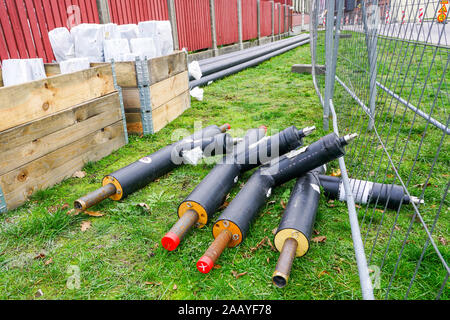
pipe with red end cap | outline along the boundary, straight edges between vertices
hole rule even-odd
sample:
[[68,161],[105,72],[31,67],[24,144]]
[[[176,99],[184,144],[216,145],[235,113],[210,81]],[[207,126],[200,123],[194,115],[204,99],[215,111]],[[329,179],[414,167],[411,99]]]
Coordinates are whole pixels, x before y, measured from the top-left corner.
[[344,147],[358,135],[351,135],[340,138],[333,133],[304,148],[293,151],[275,160],[256,171],[236,197],[224,211],[216,222],[212,229],[215,240],[211,245],[202,258],[198,262],[197,267],[200,272],[204,273],[208,273],[226,247],[236,247],[244,240],[252,222],[264,204],[271,195],[274,188],[291,180],[302,176],[314,169],[345,155],[345,151]]
[[311,127],[299,130],[293,126],[284,130],[276,135],[269,137],[265,137],[268,127],[262,126],[258,129],[251,129],[244,138],[242,142],[237,145],[233,153],[226,156],[223,159],[179,206],[178,214],[179,220],[169,232],[162,240],[161,243],[166,250],[172,251],[176,249],[189,230],[196,224],[200,227],[204,227],[208,222],[212,216],[225,201],[226,197],[231,189],[238,181],[242,174],[278,157],[280,155],[295,149],[303,144],[303,138],[312,133],[316,127]]
[[232,151],[233,147],[233,142],[231,136],[226,133],[231,127],[228,123],[220,127],[216,125],[209,126],[180,141],[170,145],[119,170],[105,177],[102,182],[103,187],[75,201],[74,205],[76,209],[85,210],[95,205],[108,198],[117,201],[121,200],[127,196],[144,187],[156,179],[166,174],[178,166],[184,163],[183,154],[184,152],[198,148],[202,151],[209,150],[213,151],[209,153],[205,152],[204,156],[213,156],[217,154],[225,154]]

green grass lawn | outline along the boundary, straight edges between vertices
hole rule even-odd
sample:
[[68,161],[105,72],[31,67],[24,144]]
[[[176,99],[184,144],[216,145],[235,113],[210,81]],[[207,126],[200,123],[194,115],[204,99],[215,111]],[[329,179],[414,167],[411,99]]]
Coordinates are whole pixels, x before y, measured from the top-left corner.
[[[194,266],[213,240],[210,226],[190,233],[177,251],[170,253],[161,247],[160,240],[176,221],[178,205],[208,173],[213,165],[183,166],[119,203],[108,200],[92,209],[102,213],[104,217],[68,216],[64,203],[71,205],[79,197],[99,187],[102,177],[163,147],[171,142],[172,130],[184,127],[193,133],[195,121],[202,121],[204,125],[231,123],[232,134],[263,125],[269,126],[269,132],[295,125],[299,128],[314,125],[318,127],[317,132],[305,140],[308,144],[327,134],[321,130],[322,110],[314,90],[311,75],[291,74],[290,69],[294,63],[309,63],[310,46],[304,46],[268,61],[263,64],[217,82],[205,88],[204,102],[193,101],[192,108],[156,135],[144,138],[130,137],[130,144],[97,163],[88,164],[83,170],[88,174],[84,179],[71,178],[52,188],[38,193],[24,206],[0,217],[0,298],[5,299],[278,299],[361,299],[361,294],[346,205],[321,199],[315,233],[319,236],[326,236],[326,242],[313,243],[307,256],[295,260],[289,284],[285,289],[276,289],[270,281],[279,254],[272,249],[273,231],[277,226],[283,213],[282,202],[287,203],[294,181],[276,189],[241,246],[226,251],[217,262],[219,266],[207,275],[200,274]],[[434,288],[441,278],[426,277],[420,281],[420,288]],[[230,194],[232,200],[251,173],[247,173]],[[432,258],[426,265],[439,270],[439,262]],[[258,249],[253,250],[266,236],[270,240]],[[90,228],[83,232],[80,225],[90,222]],[[74,272],[79,274],[79,286],[73,280]],[[149,212],[141,207],[142,202],[150,207]],[[411,297],[423,297],[421,290]],[[330,169],[337,168],[337,162],[333,162]],[[413,249],[412,259],[418,254]],[[404,208],[405,216],[411,212]],[[236,273],[245,275],[235,278]],[[40,289],[44,295],[36,294]]]

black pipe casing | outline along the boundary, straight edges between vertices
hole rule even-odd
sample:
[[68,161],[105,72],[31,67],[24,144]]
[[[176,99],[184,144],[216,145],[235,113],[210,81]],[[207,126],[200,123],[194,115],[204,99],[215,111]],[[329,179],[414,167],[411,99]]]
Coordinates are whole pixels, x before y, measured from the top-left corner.
[[309,244],[316,219],[320,197],[320,185],[319,174],[325,173],[324,165],[310,172],[298,179],[291,193],[290,198],[279,226],[274,239],[275,246],[280,253],[286,240],[290,238],[295,239],[298,243],[296,255],[298,257],[304,256],[309,251]]
[[225,210],[219,218],[213,229],[213,233],[215,237],[224,229],[228,228],[233,234],[234,238],[230,246],[235,246],[241,243],[245,237],[252,221],[270,196],[273,188],[305,174],[314,169],[324,165],[329,162],[345,155],[344,147],[346,143],[343,139],[332,133],[307,147],[289,153],[260,168],[249,180],[241,191]]
[[198,147],[204,149],[212,144],[216,146],[222,144],[222,150],[224,153],[230,150],[232,145],[232,138],[227,134],[221,133],[220,129],[216,126],[210,126],[180,141],[166,147],[123,168],[109,175],[103,180],[103,184],[113,183],[120,192],[114,200],[120,200],[124,198],[147,185],[156,179],[166,174],[183,163],[178,161],[181,157],[181,152]]
[[[406,195],[402,187],[398,185],[375,183],[368,181],[350,179],[350,185],[352,189],[353,195],[356,203],[361,204],[375,204],[386,207],[393,210],[398,210],[401,203],[406,204],[411,204],[410,197]],[[341,178],[321,175],[319,177],[324,190],[325,196],[330,199],[335,199],[341,201],[345,201],[345,192],[342,180]]]
[[212,170],[184,201],[179,205],[178,214],[180,218],[187,210],[194,209],[199,215],[199,222],[200,226],[204,226],[223,203],[227,195],[232,188],[238,181],[241,174],[260,166],[262,162],[269,161],[275,157],[297,148],[302,145],[302,137],[299,130],[294,126],[292,126],[271,137],[264,138],[265,133],[265,129],[254,129],[249,131],[242,142],[237,145],[234,153],[226,155],[222,162],[216,165]]

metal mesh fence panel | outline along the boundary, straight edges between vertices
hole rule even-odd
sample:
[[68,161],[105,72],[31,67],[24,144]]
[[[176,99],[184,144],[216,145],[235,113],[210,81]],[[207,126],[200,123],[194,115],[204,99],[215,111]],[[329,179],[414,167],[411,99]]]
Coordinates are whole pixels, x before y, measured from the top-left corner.
[[[447,263],[448,258],[449,210],[448,191],[450,183],[449,117],[450,107],[448,83],[450,79],[449,68],[450,54],[449,40],[450,24],[441,16],[449,7],[448,1],[381,0],[361,1],[353,11],[346,11],[345,1],[336,0],[336,9],[330,2],[312,0],[311,19],[311,47],[315,86],[324,107],[324,126],[327,127],[331,99],[331,114],[336,111],[337,126],[342,133],[358,132],[359,138],[348,148],[345,160],[356,206],[361,236],[376,299],[449,299],[448,281],[449,269]],[[327,71],[321,75],[321,67]]]

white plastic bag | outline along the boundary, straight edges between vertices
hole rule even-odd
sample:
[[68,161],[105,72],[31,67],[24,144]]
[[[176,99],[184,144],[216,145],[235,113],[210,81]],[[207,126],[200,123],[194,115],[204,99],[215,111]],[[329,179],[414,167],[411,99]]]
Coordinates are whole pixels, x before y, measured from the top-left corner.
[[10,86],[30,82],[36,80],[40,80],[46,78],[45,70],[43,60],[39,58],[35,59],[14,59],[4,60],[2,64],[2,74],[4,86]]
[[60,64],[61,74],[66,74],[75,72],[88,69],[90,68],[89,58],[75,58],[64,61],[63,60]]
[[131,39],[131,49],[132,53],[139,55],[141,59],[148,58],[146,59],[151,59],[157,57],[157,53],[154,40],[153,38],[138,38],[136,39]]
[[202,77],[202,73],[200,65],[198,61],[194,61],[188,65],[188,70],[189,74],[195,78],[196,80],[200,80]]
[[65,60],[70,59],[75,57],[75,49],[74,40],[71,34],[67,28],[63,27],[62,28],[58,28],[51,30],[48,34],[55,58],[58,63]]
[[159,44],[161,51],[161,55],[165,56],[170,54],[174,52],[172,29],[170,21],[158,21],[157,24],[157,30],[159,38]]
[[203,101],[204,95],[204,89],[198,88],[200,87],[196,87],[190,91],[190,95],[199,101]]
[[104,24],[103,27],[104,40],[121,39],[121,34],[119,30],[118,25],[113,23],[107,23],[109,24]]
[[71,33],[74,39],[75,47],[75,57],[80,58],[84,57],[88,58],[90,62],[104,62],[104,49],[103,47],[104,29],[102,25],[94,24],[81,24],[71,29]]
[[104,45],[105,62],[110,62],[113,58],[114,60],[115,61],[125,61],[125,56],[130,54],[131,53],[128,41],[125,39],[113,39],[109,40],[105,40]]
[[157,25],[159,21],[143,21],[145,22],[140,22],[138,25],[139,33],[139,37],[142,38],[150,38],[154,39],[154,43],[157,57],[162,55]]
[[130,45],[131,45],[131,40],[134,39],[138,38],[139,33],[138,26],[135,24],[128,24],[126,25],[122,25],[118,26],[119,31],[122,39],[126,39],[128,40]]

